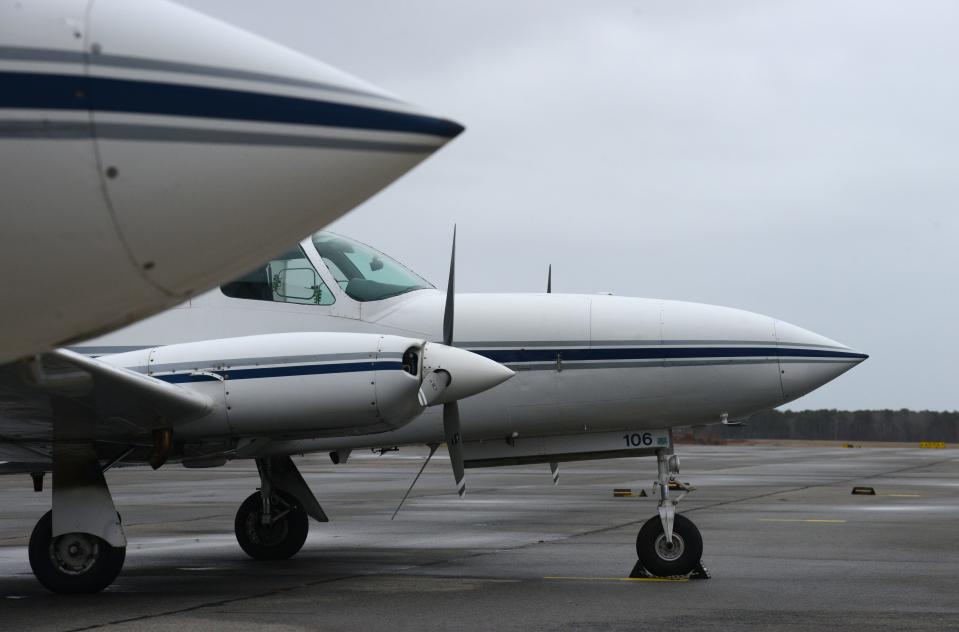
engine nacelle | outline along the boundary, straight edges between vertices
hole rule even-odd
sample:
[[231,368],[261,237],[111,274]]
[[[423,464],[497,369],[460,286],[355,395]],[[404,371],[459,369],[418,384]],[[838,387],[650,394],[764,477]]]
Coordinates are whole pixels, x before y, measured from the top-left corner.
[[196,438],[228,435],[239,436],[316,436],[362,434],[396,429],[414,419],[423,409],[418,400],[423,340],[378,335],[331,333],[288,333],[221,339],[159,347],[101,358],[105,361],[204,393],[216,403],[212,415],[174,429],[178,438]]
[[421,391],[424,375],[424,355],[435,359],[425,371],[441,370],[451,374],[458,389],[450,389],[455,398],[466,397],[501,383],[513,375],[512,371],[488,359],[468,351],[415,339],[388,335],[308,332],[269,334],[168,345],[102,357],[101,361],[120,366],[202,393],[214,403],[212,412],[202,419],[174,426],[174,437],[184,441],[245,437],[297,438],[367,434],[395,430],[413,419],[432,403]]

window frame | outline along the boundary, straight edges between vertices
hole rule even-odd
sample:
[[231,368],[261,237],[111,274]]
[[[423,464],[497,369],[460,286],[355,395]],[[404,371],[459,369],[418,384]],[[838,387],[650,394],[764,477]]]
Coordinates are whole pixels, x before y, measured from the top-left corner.
[[[299,242],[296,246],[305,261],[309,263],[316,277],[330,295],[331,301],[326,303],[300,302],[306,300],[280,294],[273,289],[271,277],[270,290],[276,296],[295,299],[293,300],[271,300],[233,296],[225,292],[223,288],[236,280],[222,284],[217,287],[218,293],[227,300],[244,301],[251,304],[270,306],[287,306],[304,307],[314,310],[318,308],[332,309],[343,297],[338,284],[334,283],[332,288],[324,271],[328,272],[325,265],[318,269],[315,259],[315,252],[305,247],[303,242]],[[267,268],[276,259],[271,259],[263,263],[261,267]]]

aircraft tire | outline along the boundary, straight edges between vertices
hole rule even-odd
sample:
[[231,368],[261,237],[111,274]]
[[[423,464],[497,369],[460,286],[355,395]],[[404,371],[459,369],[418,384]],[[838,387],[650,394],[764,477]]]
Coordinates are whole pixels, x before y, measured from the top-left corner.
[[262,505],[259,492],[252,493],[241,505],[235,518],[235,531],[237,540],[243,550],[252,558],[258,560],[278,560],[291,558],[302,548],[309,530],[308,516],[305,510],[293,496],[281,491],[274,492],[283,505],[282,510],[288,510],[285,516],[271,525],[263,525],[261,521]]
[[703,547],[701,534],[693,522],[681,514],[676,514],[673,526],[673,541],[671,545],[667,543],[660,518],[658,515],[647,521],[637,534],[636,547],[638,557],[643,566],[654,575],[662,577],[685,575],[693,571],[701,559]]
[[104,540],[91,534],[71,533],[52,538],[52,511],[48,511],[36,524],[29,541],[29,561],[34,574],[40,583],[50,591],[58,593],[95,593],[101,591],[114,582],[124,564],[126,547],[113,547]]

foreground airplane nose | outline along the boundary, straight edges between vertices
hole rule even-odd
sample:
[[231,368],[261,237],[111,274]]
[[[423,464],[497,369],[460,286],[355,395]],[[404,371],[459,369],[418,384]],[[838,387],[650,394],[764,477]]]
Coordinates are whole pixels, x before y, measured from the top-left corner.
[[[342,215],[412,168],[463,130],[460,124],[428,115],[370,85],[307,56],[178,5],[156,0],[99,0],[93,4],[90,22],[87,89],[93,114],[96,141],[103,166],[115,168],[105,185],[126,244],[151,281],[172,293],[185,293],[217,282],[230,267],[238,274],[298,239]],[[209,260],[224,260],[224,266],[198,278],[194,259],[182,255],[194,249]]]
[[363,82],[311,58],[181,6],[160,0],[60,0],[47,2],[0,2],[0,209],[6,222],[0,233],[0,266],[9,271],[42,255],[43,265],[28,265],[18,284],[0,298],[0,362],[130,323],[249,270],[355,207],[432,154],[464,129],[460,124],[427,114]]
[[848,347],[828,338],[782,321],[776,320],[775,325],[784,403],[798,398],[816,389],[846,372],[868,358],[868,355],[856,352]]
[[437,397],[427,397],[430,405],[451,402],[477,394],[499,385],[514,376],[515,372],[499,363],[469,351],[436,343],[425,343],[423,354],[423,369],[424,375],[437,371],[446,371],[450,377],[448,384]]

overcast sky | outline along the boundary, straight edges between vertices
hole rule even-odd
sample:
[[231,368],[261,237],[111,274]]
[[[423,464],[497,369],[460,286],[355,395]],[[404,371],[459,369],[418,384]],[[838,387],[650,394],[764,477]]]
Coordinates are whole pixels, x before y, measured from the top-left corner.
[[555,291],[670,298],[734,306],[785,319],[871,354],[870,361],[789,407],[959,409],[959,331],[957,325],[959,150],[959,2],[836,1],[479,2],[349,2],[186,0],[186,4],[319,58],[468,127],[451,145],[333,226],[392,255],[437,284],[445,283],[450,226],[459,224],[457,289],[461,291],[543,291],[547,264],[553,263]]

